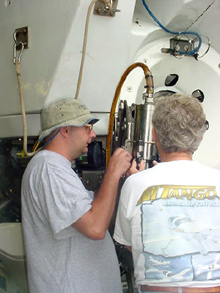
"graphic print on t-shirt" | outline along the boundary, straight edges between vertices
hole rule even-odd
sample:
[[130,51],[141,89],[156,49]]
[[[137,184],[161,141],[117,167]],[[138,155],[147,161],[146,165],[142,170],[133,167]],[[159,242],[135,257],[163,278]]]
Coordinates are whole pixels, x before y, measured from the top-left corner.
[[220,196],[217,192],[215,187],[211,186],[181,186],[159,185],[148,187],[143,193],[138,201],[137,205],[141,205],[142,236],[143,252],[145,259],[145,276],[146,280],[167,282],[196,281],[202,281],[216,279],[220,279],[220,216]]

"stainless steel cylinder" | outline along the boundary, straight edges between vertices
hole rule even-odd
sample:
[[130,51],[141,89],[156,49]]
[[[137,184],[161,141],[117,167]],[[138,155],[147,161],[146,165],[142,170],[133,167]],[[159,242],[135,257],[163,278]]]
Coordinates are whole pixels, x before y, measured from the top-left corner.
[[139,163],[141,160],[145,160],[147,164],[155,158],[155,156],[156,152],[154,143],[152,139],[152,117],[154,109],[153,97],[146,97],[145,102],[144,104],[138,105],[136,107],[135,123],[134,138],[133,151],[133,155],[137,160]]

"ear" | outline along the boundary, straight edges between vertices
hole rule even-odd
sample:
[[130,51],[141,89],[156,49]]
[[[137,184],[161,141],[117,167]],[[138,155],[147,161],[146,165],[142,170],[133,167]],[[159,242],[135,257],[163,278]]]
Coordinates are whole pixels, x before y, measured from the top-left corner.
[[152,137],[154,142],[156,143],[157,142],[156,131],[154,127],[152,129]]
[[67,126],[65,127],[61,127],[60,130],[61,135],[66,138],[67,137],[68,137],[70,129],[71,128]]

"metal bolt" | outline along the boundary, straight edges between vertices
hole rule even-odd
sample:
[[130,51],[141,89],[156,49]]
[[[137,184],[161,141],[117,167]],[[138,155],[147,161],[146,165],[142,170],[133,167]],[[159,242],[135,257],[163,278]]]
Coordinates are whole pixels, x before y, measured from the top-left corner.
[[128,92],[132,92],[132,86],[128,86],[127,89]]
[[6,7],[10,5],[11,3],[11,1],[9,0],[5,0],[5,5]]

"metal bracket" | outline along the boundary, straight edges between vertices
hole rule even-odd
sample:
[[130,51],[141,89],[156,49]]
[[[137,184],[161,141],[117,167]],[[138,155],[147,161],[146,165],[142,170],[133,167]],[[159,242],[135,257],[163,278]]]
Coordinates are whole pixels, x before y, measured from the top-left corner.
[[[181,54],[178,52],[186,52],[184,53],[190,52],[194,50],[194,40],[188,39],[184,39],[179,37],[179,36],[170,39],[170,48],[162,48],[161,51],[163,53],[168,53],[174,56],[182,56],[185,54]],[[186,55],[184,56],[189,56],[193,57],[193,55]]]
[[96,15],[112,17],[114,17],[116,12],[120,12],[121,11],[117,9],[118,1],[119,0],[109,0],[110,5],[106,4],[105,4],[101,1],[96,1],[94,8],[93,14]]
[[23,48],[21,47],[24,46],[23,50],[24,49],[28,49],[29,47],[29,27],[27,26],[25,27],[19,28],[15,30],[14,35],[14,40],[16,44],[16,50],[19,51]]
[[170,38],[170,49],[175,53],[173,54],[178,55],[179,50],[180,51],[185,52],[190,52],[194,50],[194,41],[189,39],[172,38],[171,40]]
[[[29,38],[28,40],[29,32],[28,27],[23,27],[15,30],[13,34],[14,41],[13,50],[13,62],[15,65],[17,61],[18,65],[21,61],[21,59],[24,49],[27,49],[29,46]],[[20,51],[18,55],[17,52],[17,51]]]

